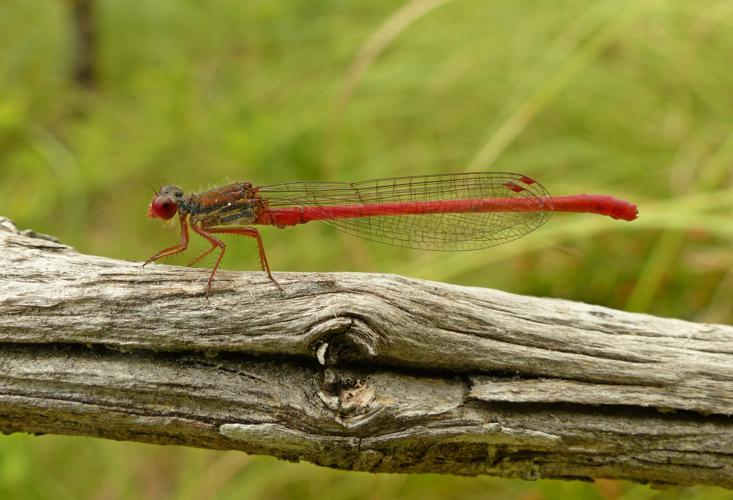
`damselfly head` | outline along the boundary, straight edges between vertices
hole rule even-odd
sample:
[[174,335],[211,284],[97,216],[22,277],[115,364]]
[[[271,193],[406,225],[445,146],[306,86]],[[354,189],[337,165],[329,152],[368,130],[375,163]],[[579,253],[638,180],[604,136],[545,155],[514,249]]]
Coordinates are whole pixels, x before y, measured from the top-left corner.
[[182,190],[176,186],[165,186],[160,189],[160,191],[155,194],[149,206],[147,213],[148,217],[155,218],[159,218],[165,220],[171,219],[178,211],[178,201],[183,195]]

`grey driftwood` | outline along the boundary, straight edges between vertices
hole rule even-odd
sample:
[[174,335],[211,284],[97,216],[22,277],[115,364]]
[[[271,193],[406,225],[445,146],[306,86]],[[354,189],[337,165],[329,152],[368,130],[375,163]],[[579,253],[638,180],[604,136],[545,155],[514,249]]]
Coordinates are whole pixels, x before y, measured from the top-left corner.
[[154,443],[240,450],[345,469],[393,472],[430,472],[527,478],[620,478],[660,484],[706,484],[733,487],[733,327],[666,319],[562,300],[519,296],[494,290],[462,287],[386,275],[343,273],[277,273],[283,293],[259,273],[221,272],[208,299],[203,295],[209,270],[134,263],[81,254],[47,236],[18,231],[10,220],[0,218],[0,432],[73,434]]

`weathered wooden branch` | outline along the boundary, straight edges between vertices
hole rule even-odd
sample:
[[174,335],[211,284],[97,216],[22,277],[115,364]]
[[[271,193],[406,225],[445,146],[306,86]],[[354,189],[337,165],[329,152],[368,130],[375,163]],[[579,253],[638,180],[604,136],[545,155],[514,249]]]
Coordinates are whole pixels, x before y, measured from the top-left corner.
[[208,270],[154,266],[84,255],[45,236],[18,232],[9,220],[0,218],[0,431],[74,434],[166,444],[243,450],[340,468],[372,471],[483,474],[528,478],[620,478],[663,484],[714,484],[733,488],[733,327],[693,323],[617,311],[592,305],[373,274],[278,274],[282,293],[260,273],[221,272],[208,299],[203,295]]

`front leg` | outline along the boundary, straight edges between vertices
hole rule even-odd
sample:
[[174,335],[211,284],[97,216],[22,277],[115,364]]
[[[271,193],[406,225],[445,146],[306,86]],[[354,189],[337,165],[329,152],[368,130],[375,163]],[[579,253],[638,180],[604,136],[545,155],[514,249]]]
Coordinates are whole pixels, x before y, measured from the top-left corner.
[[181,240],[179,244],[164,249],[159,252],[147,260],[143,265],[144,266],[152,262],[161,258],[179,253],[185,251],[187,248],[189,239],[189,235],[187,219],[187,214],[181,213],[179,216],[181,231]]

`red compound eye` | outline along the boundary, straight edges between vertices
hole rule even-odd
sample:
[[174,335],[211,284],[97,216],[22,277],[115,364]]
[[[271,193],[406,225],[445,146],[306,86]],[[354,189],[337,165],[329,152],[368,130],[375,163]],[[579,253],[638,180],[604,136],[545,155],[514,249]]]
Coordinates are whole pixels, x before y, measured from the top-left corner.
[[178,209],[177,203],[173,197],[169,195],[156,195],[153,199],[148,209],[148,216],[152,218],[159,218],[165,220],[172,218],[176,213]]

